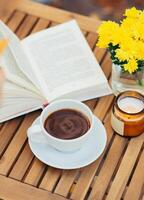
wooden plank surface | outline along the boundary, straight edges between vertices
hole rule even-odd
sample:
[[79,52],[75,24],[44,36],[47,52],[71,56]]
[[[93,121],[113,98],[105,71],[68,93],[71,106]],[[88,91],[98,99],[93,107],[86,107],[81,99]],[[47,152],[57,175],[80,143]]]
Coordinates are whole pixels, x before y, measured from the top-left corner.
[[19,128],[8,147],[7,148],[2,157],[0,163],[0,174],[7,175],[11,169],[11,167],[17,158],[19,154],[22,149],[23,146],[26,141],[27,137],[26,132],[28,128],[32,123],[34,119],[38,116],[38,113],[36,112],[31,114],[30,114],[26,116],[22,124]]
[[[0,125],[0,199],[9,200],[23,200],[27,199],[44,200],[46,199],[51,200],[55,199],[92,200],[144,200],[144,135],[130,139],[121,137],[115,134],[111,127],[110,121],[111,109],[113,103],[114,97],[113,95],[91,100],[85,102],[96,116],[102,121],[106,129],[108,138],[106,147],[101,157],[92,164],[81,169],[71,170],[66,170],[56,169],[45,165],[36,158],[31,151],[27,142],[27,138],[26,131],[33,121],[40,113],[39,111],[11,120]],[[78,22],[89,45],[98,61],[109,82],[111,79],[111,60],[109,55],[105,49],[100,49],[96,47],[97,37],[96,29],[100,23],[100,21],[83,16],[36,3],[36,4],[27,0],[15,0],[11,1],[7,0],[0,0],[0,18],[10,27],[12,31],[16,33],[19,38],[22,39],[28,35],[71,19],[76,19]]]
[[138,155],[142,147],[144,140],[144,134],[136,138],[131,139],[131,140],[128,145],[127,149],[124,155],[119,168],[112,184],[107,197],[106,200],[117,199],[117,200],[121,199],[122,194],[126,185],[132,170],[136,161]]
[[0,196],[2,199],[9,200],[44,200],[64,200],[66,199],[62,197],[54,194],[51,194],[50,192],[36,188],[32,186],[25,184],[22,183],[13,179],[10,179],[1,175],[0,176]]
[[130,184],[128,188],[125,196],[125,200],[129,200],[130,199],[132,200],[139,199],[144,186],[144,172],[143,174],[144,168],[144,150],[143,150],[139,159],[139,161],[136,168],[132,178]]

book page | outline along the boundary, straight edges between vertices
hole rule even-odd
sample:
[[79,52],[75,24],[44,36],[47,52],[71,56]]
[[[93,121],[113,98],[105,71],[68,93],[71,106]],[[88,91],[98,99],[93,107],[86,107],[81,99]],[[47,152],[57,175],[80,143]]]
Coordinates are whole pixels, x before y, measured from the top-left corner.
[[8,40],[8,46],[5,51],[4,54],[1,59],[1,64],[4,69],[6,73],[6,75],[9,80],[14,82],[30,90],[32,90],[38,92],[38,91],[34,85],[38,84],[33,73],[31,69],[30,64],[24,52],[23,51],[20,41],[14,33],[1,21],[0,22],[0,39],[3,38],[7,38]]
[[19,86],[11,82],[7,81],[6,81],[4,85],[4,87],[0,93],[2,93],[3,97],[0,103],[0,123],[5,121],[28,113],[38,109],[42,108],[42,106],[45,101],[45,99],[38,95]]
[[108,86],[107,81],[99,65],[89,47],[76,22],[73,19],[73,21],[65,23],[41,32],[35,34],[23,40],[23,46],[28,56],[32,66],[35,73],[39,79],[42,86],[44,88],[45,94],[48,94],[47,98],[52,100],[68,93],[92,87],[92,86],[107,85],[107,90],[111,91]]

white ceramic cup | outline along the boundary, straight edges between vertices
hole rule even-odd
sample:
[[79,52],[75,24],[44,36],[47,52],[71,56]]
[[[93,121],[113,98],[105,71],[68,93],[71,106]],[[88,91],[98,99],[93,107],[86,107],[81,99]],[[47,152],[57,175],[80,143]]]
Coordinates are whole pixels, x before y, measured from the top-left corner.
[[[84,104],[78,101],[74,100],[69,100],[65,99],[67,100],[62,100],[54,101],[43,110],[40,116],[40,124],[31,126],[28,130],[28,138],[34,142],[41,143],[46,143],[56,149],[60,151],[67,152],[72,152],[76,151],[82,147],[85,143],[92,132],[94,127],[94,117],[90,109]],[[90,127],[88,131],[83,135],[77,138],[71,139],[65,140],[67,139],[60,139],[55,137],[51,135],[45,130],[44,125],[45,121],[50,114],[61,109],[73,109],[79,111],[85,115],[88,118],[90,122]]]

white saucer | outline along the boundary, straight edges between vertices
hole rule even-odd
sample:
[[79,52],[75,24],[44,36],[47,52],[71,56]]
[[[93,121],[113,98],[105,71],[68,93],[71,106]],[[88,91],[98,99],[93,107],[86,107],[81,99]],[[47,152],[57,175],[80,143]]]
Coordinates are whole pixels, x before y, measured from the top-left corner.
[[[28,139],[29,145],[32,151],[37,158],[44,163],[48,165],[56,168],[65,169],[74,169],[83,167],[95,161],[102,153],[103,152],[106,145],[106,140],[107,140],[105,128],[99,119],[95,117],[95,129],[91,135],[87,142],[81,149],[76,152],[72,153],[67,153],[61,152],[53,148],[47,144],[42,143],[44,144],[34,142],[30,139]],[[33,123],[32,125],[39,123],[39,116]]]

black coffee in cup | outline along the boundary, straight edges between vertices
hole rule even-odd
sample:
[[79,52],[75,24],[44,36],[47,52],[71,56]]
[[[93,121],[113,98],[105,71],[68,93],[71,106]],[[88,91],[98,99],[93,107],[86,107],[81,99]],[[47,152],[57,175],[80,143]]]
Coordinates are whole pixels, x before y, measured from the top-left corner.
[[45,121],[44,127],[49,134],[57,138],[61,139],[65,139],[65,140],[77,138],[85,134],[90,128],[90,122],[88,118],[82,113],[76,110],[70,109],[63,109],[56,111],[49,115]]

